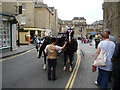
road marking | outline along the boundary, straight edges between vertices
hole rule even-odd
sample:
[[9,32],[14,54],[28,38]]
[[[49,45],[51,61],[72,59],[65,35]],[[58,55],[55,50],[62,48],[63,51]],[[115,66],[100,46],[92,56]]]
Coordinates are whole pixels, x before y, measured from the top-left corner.
[[81,59],[79,58],[81,57],[80,54],[80,52],[78,57],[80,57],[76,59],[78,59],[76,70],[76,71],[71,82],[71,84],[69,88],[71,89],[74,83],[75,79],[76,78],[79,67]]
[[30,52],[36,48],[34,48],[32,49],[27,51],[23,53],[19,54],[9,57],[2,59],[0,59],[0,62],[2,62],[16,57],[19,56],[23,55]]
[[65,90],[68,89],[72,79],[74,74],[76,70],[78,60],[77,62],[76,60],[76,64],[70,77],[66,85]]
[[65,87],[65,90],[67,89],[70,90],[72,87],[74,83],[78,70],[81,60],[80,51],[78,48],[77,53],[77,59],[76,64],[70,77]]

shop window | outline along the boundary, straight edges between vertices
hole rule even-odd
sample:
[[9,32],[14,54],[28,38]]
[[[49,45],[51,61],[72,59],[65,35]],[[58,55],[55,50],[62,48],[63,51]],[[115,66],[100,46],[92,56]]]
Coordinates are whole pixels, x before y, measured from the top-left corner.
[[1,31],[0,29],[0,50],[2,48],[6,48],[10,47],[10,24],[8,22],[4,22],[0,27]]

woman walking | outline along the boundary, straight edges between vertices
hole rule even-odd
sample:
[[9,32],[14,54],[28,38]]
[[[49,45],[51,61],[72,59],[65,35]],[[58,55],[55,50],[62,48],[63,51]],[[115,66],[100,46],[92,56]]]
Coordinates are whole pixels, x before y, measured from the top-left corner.
[[104,66],[98,67],[98,74],[97,81],[95,81],[95,84],[99,86],[102,90],[107,90],[107,88],[110,76],[111,76],[112,68],[112,64],[111,60],[115,47],[114,41],[113,43],[110,39],[109,41],[109,36],[107,34],[103,33],[102,36],[102,40],[98,45],[98,47],[95,55],[95,59],[96,59],[98,55],[99,55],[101,50],[104,50],[106,53],[106,66]]

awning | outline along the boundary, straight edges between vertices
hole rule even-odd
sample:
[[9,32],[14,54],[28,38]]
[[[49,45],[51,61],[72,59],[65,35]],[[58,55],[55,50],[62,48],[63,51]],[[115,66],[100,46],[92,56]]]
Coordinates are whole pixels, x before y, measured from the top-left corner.
[[47,31],[45,29],[37,28],[24,28],[24,30],[30,30],[37,31],[35,30],[42,31]]

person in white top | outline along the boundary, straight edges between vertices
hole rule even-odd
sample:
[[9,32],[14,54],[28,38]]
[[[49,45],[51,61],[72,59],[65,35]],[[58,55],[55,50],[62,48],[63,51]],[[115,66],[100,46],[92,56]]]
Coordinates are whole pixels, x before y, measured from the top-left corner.
[[115,37],[110,35],[111,34],[109,29],[105,29],[104,32],[104,33],[109,35],[109,40],[114,41],[112,42],[116,43]]
[[106,89],[108,85],[109,79],[111,75],[112,67],[112,63],[111,59],[115,48],[115,43],[113,41],[109,40],[109,38],[108,34],[103,33],[102,35],[102,39],[103,39],[98,45],[97,52],[96,50],[95,58],[94,58],[95,60],[100,53],[101,49],[105,51],[106,51],[107,56],[106,57],[106,66],[98,67],[98,74],[97,81],[94,83],[96,84],[101,88],[103,89],[101,90],[106,90]]

